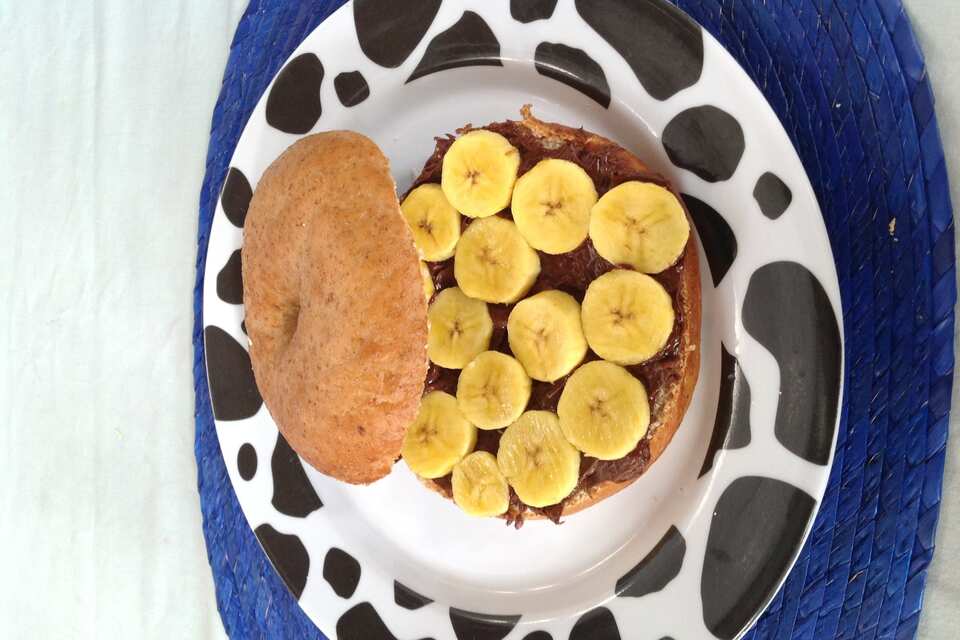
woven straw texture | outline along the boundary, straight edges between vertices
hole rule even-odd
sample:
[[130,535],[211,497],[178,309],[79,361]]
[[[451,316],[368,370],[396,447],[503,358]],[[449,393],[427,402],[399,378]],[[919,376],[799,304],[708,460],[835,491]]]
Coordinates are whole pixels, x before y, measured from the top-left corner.
[[[932,557],[941,492],[953,371],[954,306],[956,293],[953,218],[933,96],[921,52],[899,0],[675,0],[677,4],[713,33],[749,73],[777,112],[801,156],[821,204],[836,261],[842,295],[848,369],[836,461],[813,532],[783,588],[747,637],[752,639],[913,638],[917,628],[926,573]],[[257,100],[287,56],[343,0],[252,0],[237,29],[214,113],[200,207],[195,314],[196,453],[204,530],[220,614],[232,638],[322,638],[273,570],[246,521],[229,481],[214,429],[203,360],[201,296],[206,247],[213,213],[235,144]]]

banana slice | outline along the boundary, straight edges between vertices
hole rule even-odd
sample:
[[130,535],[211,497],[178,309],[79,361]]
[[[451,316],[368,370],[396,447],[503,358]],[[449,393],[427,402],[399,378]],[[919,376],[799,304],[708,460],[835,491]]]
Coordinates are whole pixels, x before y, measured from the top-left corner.
[[428,266],[421,260],[419,264],[420,271],[425,299],[429,303],[435,292],[435,288]]
[[663,287],[650,276],[629,270],[613,270],[594,280],[589,286],[584,297],[582,309],[583,330],[590,347],[602,358],[624,365],[638,364],[652,357],[664,347],[672,332],[675,318],[672,299]]
[[648,397],[643,384],[622,367],[605,361],[594,361],[581,366],[568,380],[561,394],[558,406],[559,424],[566,439],[585,454],[604,460],[612,460],[622,458],[634,449],[647,431],[650,419]]
[[514,220],[520,232],[532,247],[549,254],[561,254],[575,249],[587,238],[591,211],[598,199],[597,192],[591,178],[581,167],[570,161],[558,159],[547,159],[541,161],[517,180],[512,196],[511,209]]
[[468,515],[480,517],[492,517],[501,515],[506,512],[509,505],[509,487],[506,479],[498,467],[496,458],[490,453],[483,451],[475,451],[454,466],[452,477],[453,500]]
[[531,378],[542,381],[552,382],[564,376],[581,362],[587,351],[587,344],[581,324],[581,307],[572,296],[561,291],[549,290],[537,294],[518,303],[508,317],[507,329],[510,348]]
[[520,153],[504,136],[488,130],[474,130],[459,137],[451,146],[443,157],[441,184],[448,201],[458,210],[468,217],[486,217],[494,215],[509,205],[520,162]]
[[411,191],[401,205],[401,211],[412,233],[418,251],[423,259],[429,261],[441,261],[452,256],[460,236],[460,215],[448,201],[439,185],[433,184],[423,184]]
[[423,478],[438,478],[450,473],[454,466],[474,449],[478,431],[460,412],[455,398],[447,393],[436,391],[424,395],[417,417],[407,429],[401,451],[402,456],[412,471]]
[[644,273],[659,273],[675,263],[682,254],[689,237],[689,224],[680,201],[668,190],[656,184],[632,181],[615,187],[602,196],[593,207],[589,225],[589,235],[598,253],[612,264],[627,264]]
[[464,232],[455,252],[454,275],[459,286],[468,296],[493,303],[509,303],[520,299],[533,284],[540,272],[540,263],[538,255],[525,241],[513,222],[499,217],[476,220]]
[[459,377],[456,395],[460,410],[469,420],[479,428],[487,430],[505,427],[515,421],[523,413],[531,394],[531,380],[519,362],[510,356],[494,351],[488,351],[478,355],[462,371]]
[[493,324],[485,303],[467,296],[459,288],[453,287],[440,291],[428,309],[428,333],[427,352],[430,360],[441,367],[459,369],[465,366],[475,357],[488,349],[493,330]]
[[501,438],[497,455],[498,466],[521,500],[529,506],[544,507],[558,503],[573,491],[579,479],[580,453],[565,439],[556,415],[547,411],[530,411],[525,413],[504,432]]

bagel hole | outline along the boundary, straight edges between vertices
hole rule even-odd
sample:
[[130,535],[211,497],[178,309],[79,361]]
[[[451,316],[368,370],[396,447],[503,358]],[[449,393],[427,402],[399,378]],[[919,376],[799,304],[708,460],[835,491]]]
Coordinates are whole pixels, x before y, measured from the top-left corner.
[[281,334],[284,338],[284,343],[282,346],[284,349],[288,347],[292,341],[298,327],[301,308],[298,302],[294,302],[290,306],[286,308],[282,315],[282,319]]

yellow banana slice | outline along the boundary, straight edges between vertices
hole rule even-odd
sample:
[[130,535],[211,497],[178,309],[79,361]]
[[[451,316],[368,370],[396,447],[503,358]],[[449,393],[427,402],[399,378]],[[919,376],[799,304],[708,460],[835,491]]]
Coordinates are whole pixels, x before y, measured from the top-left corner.
[[486,351],[475,358],[463,369],[459,377],[456,395],[460,410],[469,420],[479,428],[487,430],[505,427],[515,421],[523,412],[531,395],[531,380],[519,362],[510,356],[494,351]]
[[579,479],[580,453],[565,439],[556,415],[547,411],[530,411],[525,413],[502,434],[497,457],[498,466],[521,500],[529,506],[543,507],[559,503],[573,491]]
[[448,201],[439,185],[433,184],[423,184],[412,190],[401,204],[401,211],[413,236],[415,244],[422,258],[428,261],[442,261],[452,256],[460,235],[460,215]]
[[435,292],[435,288],[428,266],[421,260],[419,264],[420,271],[425,299],[429,303]]
[[530,289],[540,272],[540,263],[538,255],[525,241],[513,222],[499,217],[495,217],[474,221],[464,232],[455,252],[454,275],[459,286],[468,296],[493,303],[509,303],[518,300]]
[[402,456],[412,471],[423,478],[438,478],[450,473],[456,463],[472,451],[476,443],[477,430],[460,412],[455,398],[447,393],[436,391],[427,394],[422,400],[418,415],[412,424],[408,427],[401,450]]
[[486,217],[494,215],[509,205],[520,162],[520,153],[504,136],[488,130],[474,130],[457,138],[443,157],[441,184],[448,201],[459,211],[469,217]]
[[572,296],[561,291],[549,290],[537,294],[518,303],[509,314],[507,328],[510,348],[531,378],[542,381],[552,382],[564,376],[582,361],[587,351],[587,344],[581,324],[581,307]]
[[506,479],[501,472],[493,455],[484,451],[477,451],[467,456],[454,466],[452,477],[453,500],[468,515],[479,517],[492,517],[501,515],[506,512],[509,505],[509,488]]
[[589,235],[599,255],[614,264],[625,264],[645,273],[658,273],[674,264],[681,256],[688,240],[690,231],[688,221],[679,200],[668,190],[656,184],[633,181],[622,184],[605,193],[593,207],[589,225]]
[[584,333],[591,348],[602,358],[624,365],[638,364],[657,354],[664,346],[672,333],[675,316],[671,297],[657,281],[647,275],[627,270],[613,270],[594,280],[589,286],[584,297],[582,308],[582,321]]
[[441,367],[459,369],[465,366],[479,354],[488,349],[493,329],[493,324],[485,303],[467,296],[459,288],[453,287],[441,291],[430,306],[428,312],[428,333],[427,352],[430,360]]
[[648,397],[643,384],[622,367],[605,361],[594,361],[581,366],[568,380],[561,394],[558,406],[559,424],[567,440],[585,454],[604,460],[612,460],[622,458],[634,449],[647,431],[650,419]]
[[511,207],[513,218],[520,232],[532,247],[549,254],[561,254],[575,249],[587,238],[591,211],[598,198],[592,179],[581,167],[570,161],[558,159],[547,159],[541,161],[517,180],[513,193]]

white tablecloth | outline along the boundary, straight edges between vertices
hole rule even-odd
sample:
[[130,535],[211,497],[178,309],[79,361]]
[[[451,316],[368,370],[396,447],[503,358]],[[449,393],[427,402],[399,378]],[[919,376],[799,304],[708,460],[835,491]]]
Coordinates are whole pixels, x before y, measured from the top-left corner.
[[246,1],[142,0],[0,0],[0,276],[0,568],[0,636],[7,638],[223,638],[202,536],[193,451],[192,306],[198,203],[212,112],[231,39]]
[[[943,496],[934,560],[929,573],[918,637],[922,640],[951,640],[960,636],[960,564],[960,438],[960,379],[955,379]],[[960,176],[955,172],[960,166],[960,68],[956,65],[960,56],[960,4],[955,0],[906,0],[905,3],[924,51],[937,100],[937,112],[951,179],[952,200],[956,209],[960,212]]]
[[[20,2],[0,0],[0,221],[0,549],[0,636],[21,638],[222,638],[201,531],[194,456],[191,328],[197,206],[211,116],[233,31],[247,0],[121,0]],[[908,0],[934,76],[945,143],[953,166],[960,166],[960,74],[954,61],[960,58],[960,11],[955,0]],[[957,637],[960,563],[960,483],[955,456],[948,458],[948,480],[936,558],[929,583],[920,637],[938,640]]]

